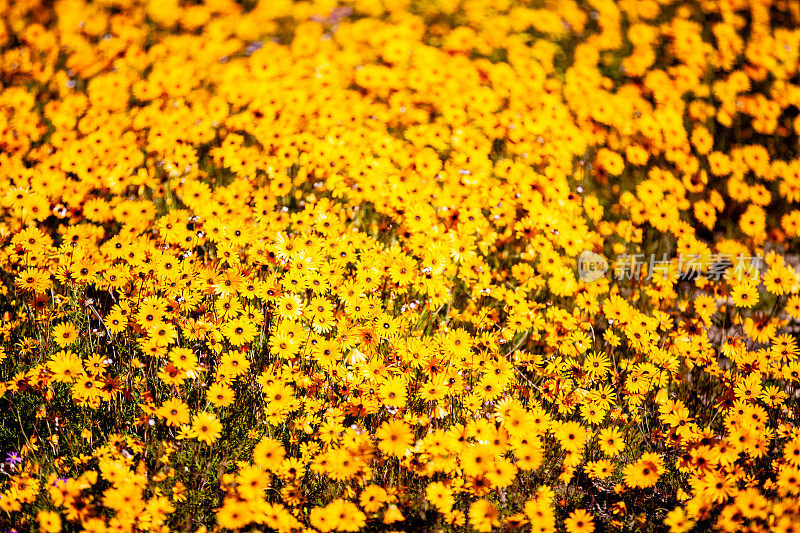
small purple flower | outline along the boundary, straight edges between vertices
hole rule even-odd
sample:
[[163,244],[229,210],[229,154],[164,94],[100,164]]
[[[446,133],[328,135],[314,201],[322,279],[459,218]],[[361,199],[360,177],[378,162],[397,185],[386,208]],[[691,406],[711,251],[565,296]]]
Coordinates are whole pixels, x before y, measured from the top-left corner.
[[6,458],[6,462],[8,462],[13,466],[14,466],[22,462],[22,457],[16,452],[12,452],[8,453]]
[[256,51],[263,47],[263,42],[257,41],[253,41],[247,46],[246,51],[246,55],[250,55]]
[[331,24],[335,24],[352,14],[352,9],[346,6],[334,8],[328,18],[328,22]]
[[332,26],[337,24],[342,20],[350,16],[353,12],[351,8],[346,6],[342,7],[336,7],[326,16],[315,14],[310,17],[312,21],[323,24],[331,25]]

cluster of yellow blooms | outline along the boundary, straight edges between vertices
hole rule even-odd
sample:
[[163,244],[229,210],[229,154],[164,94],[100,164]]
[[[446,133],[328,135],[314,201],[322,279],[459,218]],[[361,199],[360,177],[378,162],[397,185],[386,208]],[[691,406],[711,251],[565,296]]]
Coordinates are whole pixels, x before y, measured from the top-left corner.
[[[793,0],[309,0],[148,0],[0,0],[0,525],[3,531],[356,531],[362,529],[581,532],[609,530],[790,532],[800,530],[800,277],[800,28],[800,3]],[[611,261],[608,273],[590,281],[579,270],[579,255]]]

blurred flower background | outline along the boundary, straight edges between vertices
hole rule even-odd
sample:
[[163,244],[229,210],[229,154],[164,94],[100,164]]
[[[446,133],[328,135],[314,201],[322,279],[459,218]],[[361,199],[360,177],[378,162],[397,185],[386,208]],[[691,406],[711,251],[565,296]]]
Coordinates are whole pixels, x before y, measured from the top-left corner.
[[[800,279],[800,73],[800,3],[790,0],[310,0],[149,0],[0,0],[0,467],[0,525],[3,531],[512,531],[797,531],[800,526]],[[579,255],[601,263],[622,256],[659,257],[624,276],[580,277]]]

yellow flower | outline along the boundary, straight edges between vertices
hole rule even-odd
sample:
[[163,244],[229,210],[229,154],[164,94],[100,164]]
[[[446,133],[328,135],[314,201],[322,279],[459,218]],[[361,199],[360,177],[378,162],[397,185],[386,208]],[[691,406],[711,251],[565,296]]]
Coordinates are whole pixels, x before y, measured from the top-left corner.
[[648,452],[642,455],[640,459],[633,463],[626,466],[623,470],[625,481],[628,486],[636,488],[645,488],[654,486],[664,471],[663,461],[659,455],[655,453]]
[[64,322],[53,327],[52,332],[54,341],[62,348],[66,347],[76,342],[79,337],[78,331],[72,323]]
[[569,422],[564,422],[558,425],[555,430],[555,435],[564,450],[568,452],[579,452],[584,446],[588,435],[587,431],[580,423],[571,421]]
[[178,399],[173,398],[164,402],[158,411],[159,416],[165,418],[168,425],[173,426],[179,426],[186,424],[190,421],[190,412],[188,407],[185,403]]
[[220,434],[222,429],[222,425],[218,419],[214,414],[205,412],[196,414],[192,423],[192,429],[197,439],[210,445],[216,441]]
[[754,283],[744,282],[736,286],[731,293],[731,296],[735,306],[742,308],[752,308],[758,303],[759,299],[758,292]]
[[61,531],[62,524],[61,519],[58,513],[54,511],[45,511],[43,510],[38,512],[37,518],[39,523],[40,530],[47,533],[56,533]]
[[611,457],[618,455],[621,451],[625,449],[625,443],[622,434],[618,428],[612,426],[603,429],[597,434],[601,449],[606,456]]
[[414,437],[409,426],[401,420],[393,419],[394,420],[385,421],[376,432],[376,437],[380,440],[379,445],[379,449],[386,454],[398,457],[403,456],[414,443]]
[[565,528],[570,533],[592,533],[595,529],[594,518],[592,514],[582,509],[575,509],[565,521]]
[[499,514],[496,508],[488,501],[480,498],[471,504],[469,514],[469,521],[471,526],[478,531],[485,532],[490,532],[495,527],[500,527]]

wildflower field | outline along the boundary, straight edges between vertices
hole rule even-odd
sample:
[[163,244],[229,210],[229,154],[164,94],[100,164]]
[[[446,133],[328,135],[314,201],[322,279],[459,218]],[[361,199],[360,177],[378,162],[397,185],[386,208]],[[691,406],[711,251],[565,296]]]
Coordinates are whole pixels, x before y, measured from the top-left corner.
[[800,504],[800,3],[794,0],[95,0],[0,0],[0,532],[399,531],[658,531],[799,532]]

